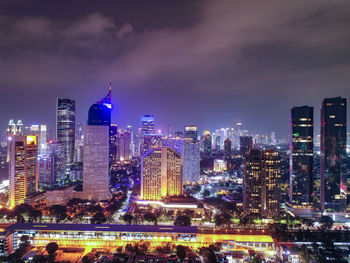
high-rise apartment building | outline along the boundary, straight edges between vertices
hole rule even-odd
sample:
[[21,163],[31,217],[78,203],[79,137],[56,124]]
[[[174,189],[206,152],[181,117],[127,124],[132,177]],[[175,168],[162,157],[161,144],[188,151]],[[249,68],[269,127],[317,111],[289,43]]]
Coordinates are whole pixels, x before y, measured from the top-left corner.
[[142,115],[141,118],[141,134],[144,135],[151,135],[155,134],[155,116],[151,115]]
[[321,177],[321,208],[326,209],[330,208],[336,211],[344,211],[346,207],[347,196],[346,195],[347,189],[346,185],[347,181],[346,166],[346,131],[347,127],[346,108],[346,98],[337,97],[335,98],[327,98],[323,100],[321,111],[321,163],[320,167]]
[[290,128],[290,201],[296,205],[308,205],[312,203],[313,183],[313,116],[313,107],[303,106],[301,107],[294,107],[291,109]]
[[163,198],[170,196],[177,196],[182,195],[183,191],[182,164],[182,158],[180,153],[175,150],[164,147],[152,149],[141,157],[141,169],[142,173],[141,178],[141,199],[146,200],[160,200]]
[[10,185],[9,194],[10,206],[13,207],[22,203],[23,203],[25,198],[33,194],[37,191],[38,184],[37,179],[37,166],[38,144],[36,136],[29,136],[13,135],[9,137],[10,144],[9,147],[10,162],[9,163],[9,177]]
[[59,168],[58,166],[58,171],[60,179],[63,179],[65,174],[69,172],[70,167],[74,161],[75,137],[75,101],[70,99],[62,99],[58,98],[57,101],[56,129],[56,139],[61,145],[62,162],[61,162]]
[[197,126],[191,125],[186,125],[184,128],[184,137],[187,138],[193,139],[192,140],[192,142],[195,143],[197,142],[198,138],[197,132],[198,128]]
[[245,155],[243,185],[243,204],[244,214],[247,215],[258,216],[266,218],[273,218],[279,216],[279,190],[280,166],[280,158],[278,152],[271,150],[266,150],[264,151],[252,149],[249,153]]

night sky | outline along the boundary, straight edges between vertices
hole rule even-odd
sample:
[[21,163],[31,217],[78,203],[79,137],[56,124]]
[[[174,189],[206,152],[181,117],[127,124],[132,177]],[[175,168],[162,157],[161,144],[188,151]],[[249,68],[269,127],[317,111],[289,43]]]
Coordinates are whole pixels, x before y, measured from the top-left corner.
[[86,122],[88,107],[106,94],[110,79],[113,87],[112,92],[114,106],[113,121],[122,126],[129,124],[139,125],[141,114],[156,114],[158,128],[166,128],[168,124],[174,124],[174,130],[183,129],[183,124],[197,124],[201,130],[232,126],[240,120],[249,131],[265,133],[276,131],[277,138],[289,134],[289,111],[292,106],[309,105],[315,107],[315,132],[319,130],[319,110],[323,98],[341,96],[350,99],[350,1],[328,1],[312,0],[304,1],[190,1],[186,0],[170,1],[98,1],[94,0],[68,1],[0,0],[0,128],[5,129],[9,119],[21,119],[27,124],[47,124],[53,127],[55,122],[55,105],[57,96],[76,99],[77,121]]

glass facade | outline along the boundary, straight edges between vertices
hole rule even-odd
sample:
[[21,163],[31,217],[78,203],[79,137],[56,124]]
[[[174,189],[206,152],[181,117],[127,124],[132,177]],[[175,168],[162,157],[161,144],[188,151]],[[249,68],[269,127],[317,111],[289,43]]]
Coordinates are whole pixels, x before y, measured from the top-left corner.
[[57,103],[56,129],[56,134],[57,140],[61,145],[61,149],[62,159],[58,168],[59,179],[64,179],[64,174],[68,172],[71,165],[74,161],[75,137],[75,101],[70,99],[62,99],[58,98]]
[[347,199],[346,194],[346,129],[347,122],[346,119],[346,98],[336,97],[338,98],[327,98],[323,100],[321,112],[321,205],[322,209],[331,209],[337,211],[344,211],[346,208],[346,203]]
[[293,107],[291,110],[290,133],[290,200],[293,204],[300,205],[307,205],[312,203],[313,183],[313,111],[313,107],[304,106],[300,107]]

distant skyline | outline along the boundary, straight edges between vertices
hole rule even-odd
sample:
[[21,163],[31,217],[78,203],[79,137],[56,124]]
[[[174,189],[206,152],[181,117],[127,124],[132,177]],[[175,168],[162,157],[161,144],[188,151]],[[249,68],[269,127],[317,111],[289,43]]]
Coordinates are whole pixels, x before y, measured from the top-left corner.
[[284,1],[270,0],[262,2],[238,1],[221,1],[220,6],[214,1],[171,1],[153,0],[135,3],[108,0],[101,3],[91,0],[70,1],[20,0],[16,1],[0,0],[0,114],[0,127],[3,131],[7,126],[9,119],[21,119],[27,124],[47,124],[51,128],[55,126],[56,98],[70,98],[76,101],[77,121],[85,124],[89,107],[108,92],[109,81],[112,81],[112,98],[113,104],[112,121],[122,127],[130,124],[135,127],[139,127],[141,114],[151,114],[156,116],[156,128],[162,128],[166,134],[168,125],[173,124],[173,131],[182,130],[185,124],[196,124],[200,131],[234,126],[238,121],[252,133],[268,134],[275,130],[277,138],[289,136],[290,109],[294,106],[314,106],[315,135],[319,134],[321,104],[323,99],[340,96],[350,100],[350,30],[350,1],[333,1],[314,0],[306,1]]

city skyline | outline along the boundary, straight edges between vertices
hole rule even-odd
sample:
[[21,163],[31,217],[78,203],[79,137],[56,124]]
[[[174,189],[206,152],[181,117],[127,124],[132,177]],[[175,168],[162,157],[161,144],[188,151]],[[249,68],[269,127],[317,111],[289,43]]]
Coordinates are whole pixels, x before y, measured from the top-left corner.
[[[291,107],[309,105],[319,112],[323,98],[341,96],[349,99],[350,91],[347,86],[349,64],[348,45],[349,33],[343,21],[348,21],[347,14],[350,9],[349,3],[344,2],[330,3],[326,1],[317,1],[280,3],[275,1],[263,6],[240,3],[225,2],[219,6],[214,6],[212,1],[196,2],[179,1],[171,4],[163,4],[159,1],[151,1],[148,7],[152,12],[144,12],[142,4],[133,9],[127,4],[119,2],[94,7],[88,0],[84,9],[73,7],[69,13],[61,14],[55,11],[66,9],[67,2],[48,4],[42,1],[39,9],[30,0],[25,3],[2,1],[0,8],[2,34],[7,33],[1,48],[2,75],[0,79],[0,85],[4,93],[0,100],[0,127],[6,127],[8,119],[20,119],[29,124],[43,123],[50,126],[54,125],[55,108],[54,103],[57,98],[68,98],[76,100],[77,121],[85,124],[87,109],[112,81],[114,91],[112,121],[122,127],[127,125],[138,126],[141,114],[155,114],[158,127],[166,131],[169,123],[177,130],[188,124],[198,125],[199,130],[212,130],[217,127],[229,127],[241,121],[251,133],[269,133],[276,130],[276,137],[288,136],[289,127],[287,118]],[[86,46],[82,46],[78,40],[87,36]],[[203,39],[198,46],[197,37],[192,41],[191,34]],[[315,124],[319,123],[320,114],[315,114]],[[14,103],[20,105],[9,112],[4,109],[13,108]],[[19,4],[27,8],[25,13],[19,9]],[[319,125],[315,125],[315,134],[319,133]],[[244,17],[256,17],[248,21]],[[16,97],[16,102],[8,99]]]

